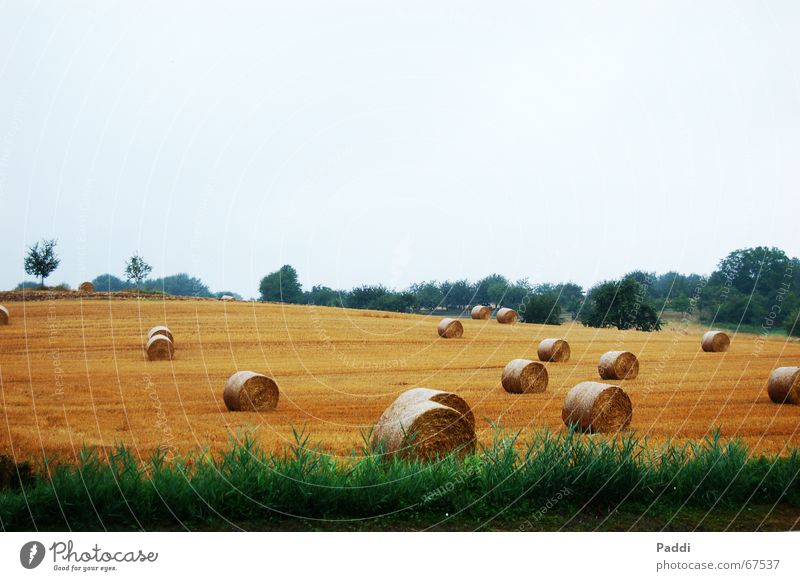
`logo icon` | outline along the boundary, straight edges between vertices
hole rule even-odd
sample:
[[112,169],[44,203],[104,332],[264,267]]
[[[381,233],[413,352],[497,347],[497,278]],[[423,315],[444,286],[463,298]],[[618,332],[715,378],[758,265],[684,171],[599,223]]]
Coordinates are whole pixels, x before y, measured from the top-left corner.
[[45,556],[45,548],[43,544],[37,541],[30,541],[23,545],[20,551],[20,561],[23,567],[27,569],[33,569],[40,565]]

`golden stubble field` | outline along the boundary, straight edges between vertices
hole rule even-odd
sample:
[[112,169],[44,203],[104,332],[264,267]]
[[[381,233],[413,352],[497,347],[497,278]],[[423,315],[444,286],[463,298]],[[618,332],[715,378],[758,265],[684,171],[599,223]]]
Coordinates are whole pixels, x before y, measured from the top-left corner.
[[[564,393],[579,381],[597,379],[597,360],[604,351],[624,348],[638,354],[642,368],[637,380],[620,382],[634,403],[632,429],[655,440],[701,438],[718,426],[724,437],[738,436],[754,450],[777,452],[800,444],[800,406],[773,405],[766,395],[765,382],[772,368],[800,363],[800,343],[742,333],[734,337],[730,352],[720,354],[702,353],[699,342],[703,328],[676,324],[659,333],[589,329],[576,324],[549,326],[464,320],[465,336],[457,340],[441,340],[436,334],[437,317],[303,306],[205,301],[114,300],[94,299],[7,303],[13,324],[0,328],[0,452],[22,458],[40,458],[43,451],[70,462],[84,446],[108,447],[124,442],[145,457],[158,446],[180,452],[224,447],[232,434],[255,430],[256,438],[265,449],[280,450],[293,442],[292,427],[305,428],[324,449],[345,454],[361,444],[361,432],[369,428],[398,393],[415,385],[455,391],[473,405],[480,439],[485,442],[491,437],[490,420],[508,428],[564,430],[560,413]],[[567,363],[547,364],[551,384],[545,394],[509,395],[500,386],[501,371],[510,358],[535,358],[539,339],[564,336],[572,346],[572,359]],[[282,391],[277,410],[263,413],[231,413],[223,405],[222,389],[230,373],[249,368],[275,377]],[[148,328],[166,323],[176,336],[176,356],[173,362],[147,362],[143,349]]]

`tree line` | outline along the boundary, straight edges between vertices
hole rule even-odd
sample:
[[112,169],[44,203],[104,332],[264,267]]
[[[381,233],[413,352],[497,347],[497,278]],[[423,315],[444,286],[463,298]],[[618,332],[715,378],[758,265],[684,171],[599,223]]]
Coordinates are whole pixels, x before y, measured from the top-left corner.
[[[527,279],[512,281],[500,274],[492,274],[473,282],[465,279],[421,282],[399,291],[380,285],[362,285],[345,291],[317,285],[304,292],[295,268],[287,264],[262,278],[259,287],[260,300],[265,301],[403,312],[449,312],[460,315],[476,304],[515,308],[525,322],[559,324],[568,317],[589,326],[650,331],[660,330],[664,311],[687,313],[710,325],[725,325],[769,332],[782,328],[789,335],[800,336],[800,260],[779,249],[762,246],[735,250],[720,261],[710,276],[673,272],[660,273],[635,270],[616,280],[604,281],[586,290],[572,282],[531,284]],[[153,279],[147,278],[153,269],[137,252],[125,262],[124,279],[107,273],[91,281],[97,291],[137,291],[212,298],[228,295],[241,299],[239,294],[227,291],[213,293],[202,280],[184,273]],[[17,288],[44,287],[45,280],[60,266],[56,240],[41,240],[29,248],[24,258],[25,272],[39,278],[39,282],[22,282]]]
[[297,272],[292,266],[286,265],[264,277],[259,286],[260,300],[291,303],[406,312],[450,312],[463,314],[472,306],[479,304],[517,309],[524,322],[559,324],[566,319],[575,319],[588,326],[656,331],[661,329],[663,313],[667,311],[685,313],[709,325],[724,325],[768,332],[782,328],[789,335],[800,336],[800,259],[790,257],[778,248],[756,247],[733,251],[720,261],[711,275],[685,274],[673,271],[661,274],[639,270],[633,271],[618,279],[601,282],[586,290],[574,282],[530,284],[526,279],[513,281],[499,274],[492,274],[474,282],[463,279],[452,281],[429,281],[412,284],[408,289],[398,291],[381,285],[364,285],[348,290],[338,290],[318,285],[305,292],[301,287]]

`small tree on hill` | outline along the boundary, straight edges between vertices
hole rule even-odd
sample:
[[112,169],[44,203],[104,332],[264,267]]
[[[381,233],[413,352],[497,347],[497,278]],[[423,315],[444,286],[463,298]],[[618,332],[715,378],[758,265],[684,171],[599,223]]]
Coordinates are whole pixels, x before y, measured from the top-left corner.
[[259,285],[259,289],[262,301],[266,301],[290,303],[301,303],[303,299],[303,294],[297,272],[291,265],[284,265],[278,270],[263,277]]
[[41,287],[44,288],[44,280],[59,266],[60,260],[54,251],[58,241],[54,239],[48,240],[43,239],[29,248],[24,260],[24,267],[27,274],[41,278]]
[[152,270],[152,267],[137,253],[132,256],[126,263],[125,272],[126,279],[130,282],[134,282],[138,289],[142,282],[145,280]]
[[550,292],[541,294],[531,294],[523,301],[520,310],[520,315],[523,322],[528,323],[550,324],[557,325],[561,324],[561,308],[559,304],[559,298],[557,294]]
[[587,307],[581,311],[580,320],[584,325],[594,327],[615,327],[621,330],[634,329],[645,331],[657,331],[661,329],[661,324],[657,313],[647,300],[645,288],[633,278],[624,278],[621,282],[613,281],[602,283],[591,290],[587,302]]

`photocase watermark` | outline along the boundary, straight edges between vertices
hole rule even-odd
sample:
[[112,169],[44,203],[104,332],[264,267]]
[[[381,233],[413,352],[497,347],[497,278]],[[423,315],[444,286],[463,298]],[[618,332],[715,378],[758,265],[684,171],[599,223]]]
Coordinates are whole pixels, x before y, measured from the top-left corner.
[[478,474],[479,470],[477,466],[469,465],[459,472],[450,480],[435,489],[424,494],[421,500],[421,504],[426,504],[446,496],[453,492],[457,487],[462,485]]
[[57,307],[55,294],[50,293],[47,311],[47,328],[48,334],[49,356],[52,364],[54,383],[54,395],[58,397],[63,397],[64,393],[64,377],[60,350],[57,345],[57,342],[59,337]]
[[572,494],[572,490],[568,487],[564,487],[545,502],[539,509],[535,511],[532,518],[534,520],[526,520],[517,528],[518,532],[525,532],[534,528],[534,523],[540,520],[561,501]]
[[48,552],[52,556],[53,570],[65,572],[106,572],[117,571],[117,564],[152,563],[157,561],[160,553],[141,549],[131,550],[105,550],[96,543],[87,550],[77,550],[72,540],[54,542],[47,550],[41,542],[31,541],[24,544],[20,550],[20,564],[26,569],[33,569],[42,564]]
[[175,437],[164,410],[157,390],[149,374],[143,374],[144,391],[148,394],[152,406],[156,413],[155,427],[161,432],[165,439],[160,443],[158,449],[166,453],[167,459],[171,459],[175,453],[174,439]]
[[407,367],[407,360],[400,358],[395,358],[382,361],[365,361],[359,360],[354,357],[343,352],[337,348],[329,334],[323,329],[321,318],[315,306],[310,306],[312,324],[316,332],[317,337],[325,349],[332,352],[338,361],[343,365],[354,370],[372,370],[376,371],[403,368]]
[[760,354],[764,347],[766,338],[771,332],[775,326],[777,320],[781,313],[783,307],[783,303],[791,289],[794,272],[793,262],[789,262],[782,281],[778,287],[773,303],[770,307],[761,327],[761,332],[755,339],[756,344],[752,354],[756,356]]
[[702,275],[693,291],[687,307],[683,312],[677,328],[668,348],[662,352],[658,362],[653,368],[653,372],[649,375],[642,392],[648,395],[660,381],[661,375],[666,369],[669,362],[677,350],[678,345],[681,341],[683,337],[687,335],[689,327],[695,318],[695,314],[699,307],[700,300],[702,293],[709,281],[708,277]]
[[20,551],[20,564],[26,569],[33,569],[39,566],[44,559],[46,552],[44,545],[37,541],[30,541],[23,545]]

